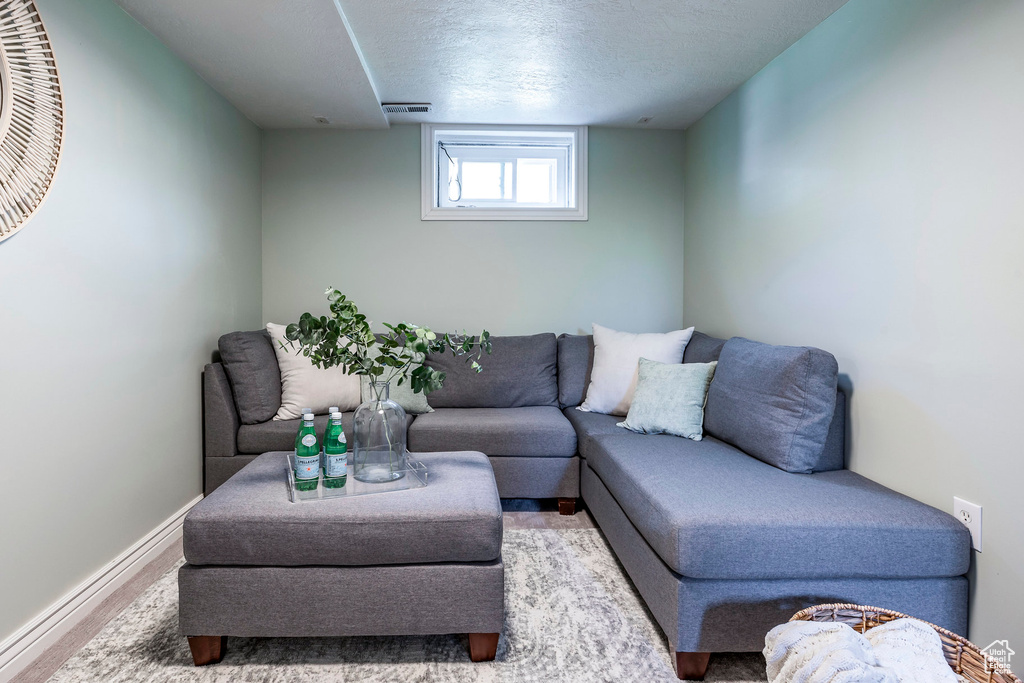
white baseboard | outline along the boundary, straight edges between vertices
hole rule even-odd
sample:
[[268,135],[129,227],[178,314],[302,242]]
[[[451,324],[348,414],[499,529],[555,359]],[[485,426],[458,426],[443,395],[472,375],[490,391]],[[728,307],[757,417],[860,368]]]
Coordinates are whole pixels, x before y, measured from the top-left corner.
[[48,648],[80,622],[106,598],[181,537],[183,520],[188,511],[202,499],[199,495],[121,554],[30,621],[0,644],[0,683],[6,683],[32,663]]

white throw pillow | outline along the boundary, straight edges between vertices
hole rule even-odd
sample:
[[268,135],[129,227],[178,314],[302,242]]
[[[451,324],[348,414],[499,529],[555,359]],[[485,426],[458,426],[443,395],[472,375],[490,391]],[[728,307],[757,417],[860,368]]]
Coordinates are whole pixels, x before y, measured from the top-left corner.
[[662,363],[675,364],[681,363],[685,348],[692,335],[694,328],[665,333],[636,334],[616,331],[594,323],[593,327],[594,345],[594,364],[585,400],[578,410],[582,411],[624,416],[628,413],[637,384],[639,361],[641,357]]
[[360,403],[360,376],[347,374],[342,366],[322,370],[313,365],[310,359],[300,354],[297,342],[290,346],[285,336],[286,326],[270,323],[266,327],[270,334],[280,368],[282,384],[282,404],[273,420],[287,420],[300,418],[302,408],[309,408],[316,414],[325,414],[330,406],[336,406],[343,412],[354,410]]

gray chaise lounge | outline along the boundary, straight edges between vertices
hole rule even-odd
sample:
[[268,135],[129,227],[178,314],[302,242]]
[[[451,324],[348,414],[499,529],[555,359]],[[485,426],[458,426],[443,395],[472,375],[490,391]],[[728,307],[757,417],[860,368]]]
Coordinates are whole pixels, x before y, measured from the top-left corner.
[[[824,450],[813,474],[791,474],[759,460],[709,435],[699,442],[676,437],[633,434],[614,425],[622,418],[579,412],[573,406],[581,402],[592,364],[593,344],[591,337],[562,335],[559,340],[559,370],[565,414],[577,431],[582,459],[582,497],[675,650],[679,678],[701,680],[711,652],[761,651],[766,632],[807,605],[842,602],[880,605],[922,618],[962,634],[967,631],[969,532],[950,515],[894,492],[844,468],[846,397],[839,391]],[[697,333],[685,350],[684,363],[717,360],[725,341]]]

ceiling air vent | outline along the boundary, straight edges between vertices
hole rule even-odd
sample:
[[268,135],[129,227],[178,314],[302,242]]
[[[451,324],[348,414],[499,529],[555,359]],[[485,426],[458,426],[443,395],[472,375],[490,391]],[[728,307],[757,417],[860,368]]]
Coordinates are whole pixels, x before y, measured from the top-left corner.
[[428,103],[385,103],[381,105],[385,113],[429,113],[431,110],[431,105]]

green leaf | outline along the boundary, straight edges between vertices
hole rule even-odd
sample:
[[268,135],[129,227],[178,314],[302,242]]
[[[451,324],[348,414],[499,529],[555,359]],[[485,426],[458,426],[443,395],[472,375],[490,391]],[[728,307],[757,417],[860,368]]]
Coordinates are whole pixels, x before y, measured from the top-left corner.
[[360,313],[356,304],[335,288],[329,287],[325,292],[331,315],[318,317],[308,312],[302,314],[298,322],[286,325],[285,340],[279,345],[309,359],[318,368],[341,367],[349,374],[388,379],[400,385],[408,382],[416,393],[428,393],[442,388],[446,375],[422,364],[430,353],[451,353],[456,357],[463,357],[475,373],[483,370],[479,361],[485,353],[491,353],[491,334],[485,329],[479,337],[468,336],[466,332],[438,335],[428,328],[404,322],[382,324],[388,332],[379,339],[374,334],[365,314]]

